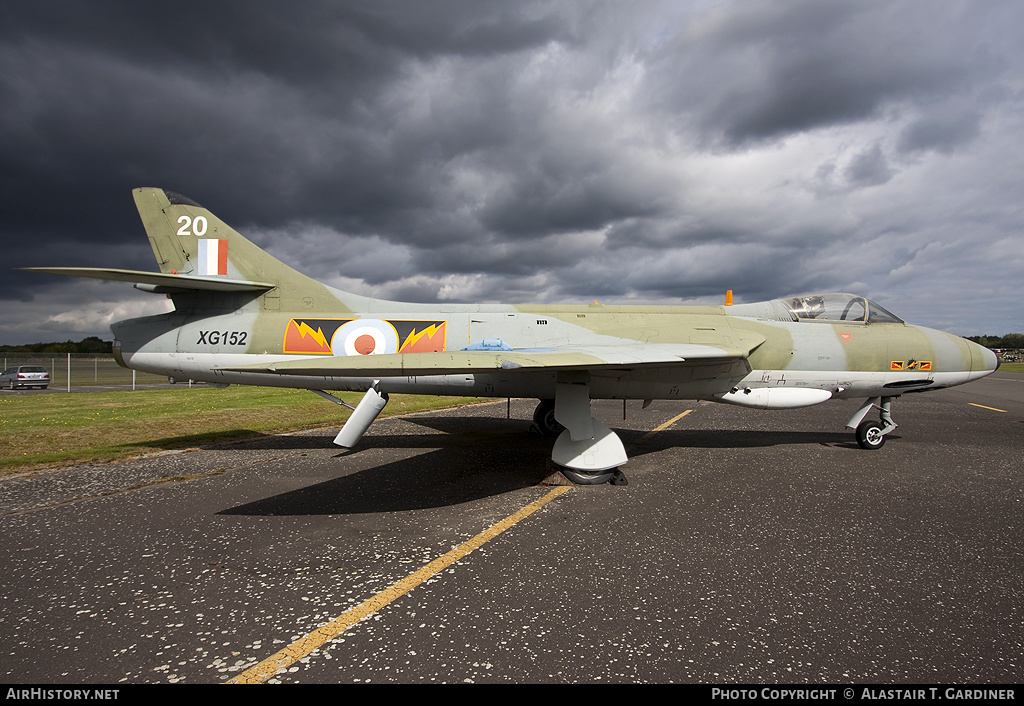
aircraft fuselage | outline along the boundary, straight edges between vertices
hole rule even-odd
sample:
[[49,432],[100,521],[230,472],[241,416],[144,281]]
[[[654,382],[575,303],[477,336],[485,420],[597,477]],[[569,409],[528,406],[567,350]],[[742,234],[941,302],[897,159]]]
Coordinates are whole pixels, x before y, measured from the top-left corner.
[[[991,351],[951,334],[903,323],[847,323],[775,320],[730,314],[729,307],[619,307],[615,306],[449,307],[447,311],[416,305],[405,311],[331,315],[237,309],[225,314],[175,313],[122,322],[113,326],[124,365],[148,372],[215,383],[260,385],[329,390],[365,391],[376,378],[385,392],[506,397],[554,397],[555,371],[474,373],[388,377],[355,377],[291,376],[223,370],[308,357],[345,355],[342,326],[359,330],[361,321],[391,328],[389,341],[374,341],[380,352],[398,352],[411,336],[421,335],[423,350],[459,350],[480,341],[501,340],[514,349],[547,349],[572,343],[600,346],[627,346],[633,343],[723,345],[753,333],[766,339],[748,356],[749,369],[733,360],[709,361],[686,367],[640,367],[631,370],[627,364],[590,376],[590,396],[594,399],[702,399],[743,403],[720,398],[734,389],[825,390],[835,398],[879,396],[958,385],[990,373],[998,363]],[[770,312],[768,304],[738,306],[747,313],[758,305]],[[803,406],[767,403],[748,406]]]

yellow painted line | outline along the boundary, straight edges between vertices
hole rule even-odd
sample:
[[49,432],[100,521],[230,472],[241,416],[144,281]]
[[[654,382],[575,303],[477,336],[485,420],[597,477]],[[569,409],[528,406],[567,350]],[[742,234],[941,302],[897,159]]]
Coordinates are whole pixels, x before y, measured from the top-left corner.
[[445,569],[570,489],[572,486],[557,486],[544,496],[440,557],[358,605],[230,680],[226,683],[261,683],[343,633],[355,624],[385,607],[390,603]]
[[652,430],[636,441],[635,443],[641,443],[654,435],[670,426],[693,411],[692,409],[689,409]]
[[1007,410],[1004,410],[974,403],[968,403],[969,405],[998,412],[1007,413]]

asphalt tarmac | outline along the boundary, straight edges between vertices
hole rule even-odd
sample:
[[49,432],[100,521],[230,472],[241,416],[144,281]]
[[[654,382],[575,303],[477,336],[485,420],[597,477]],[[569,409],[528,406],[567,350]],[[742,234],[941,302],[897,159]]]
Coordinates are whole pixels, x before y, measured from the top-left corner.
[[[835,402],[800,410],[764,412],[707,403],[627,403],[595,402],[595,416],[620,432],[630,456],[624,486],[553,486],[546,484],[552,440],[529,432],[534,401],[517,400],[377,421],[354,452],[332,446],[333,430],[271,437],[106,465],[37,472],[0,480],[0,683],[217,683],[235,679],[291,683],[1021,683],[1024,667],[1024,374],[1000,373],[959,388],[900,397],[892,410],[899,426],[879,451],[862,451],[844,425],[860,403]],[[448,565],[415,572],[540,498],[548,502]],[[253,676],[260,664],[282,650],[294,656],[280,671]],[[342,624],[334,638],[317,637],[317,627]],[[345,625],[338,617],[359,609],[358,618]]]

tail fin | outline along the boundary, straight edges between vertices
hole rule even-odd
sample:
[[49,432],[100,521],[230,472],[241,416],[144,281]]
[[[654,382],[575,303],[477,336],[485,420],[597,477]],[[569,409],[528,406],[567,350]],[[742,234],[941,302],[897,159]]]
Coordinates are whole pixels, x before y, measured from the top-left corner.
[[44,273],[135,283],[138,288],[170,295],[179,308],[220,306],[239,307],[238,297],[224,298],[224,293],[239,293],[258,298],[261,309],[268,311],[301,311],[306,315],[321,312],[341,313],[353,311],[353,305],[369,312],[379,301],[333,290],[282,263],[236,232],[208,210],[187,198],[157,188],[141,188],[134,191],[135,201],[161,271],[157,273],[109,268],[69,267],[19,268]]
[[160,270],[166,274],[205,276],[225,275],[233,279],[276,282],[292,275],[303,276],[271,257],[199,204],[181,195],[155,188],[138,188],[132,193]]
[[133,193],[138,210],[160,269],[165,274],[210,277],[222,276],[228,279],[271,283],[275,287],[261,296],[263,308],[269,310],[286,309],[309,310],[326,309],[337,310],[340,303],[325,286],[279,261],[248,240],[207,209],[185,197],[159,188],[137,188]]

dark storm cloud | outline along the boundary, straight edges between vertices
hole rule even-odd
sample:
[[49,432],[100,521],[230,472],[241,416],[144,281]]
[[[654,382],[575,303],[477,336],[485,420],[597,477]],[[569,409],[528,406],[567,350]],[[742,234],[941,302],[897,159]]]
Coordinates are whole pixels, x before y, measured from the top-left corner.
[[676,63],[680,55],[692,58],[688,66],[701,66],[701,72],[674,78],[667,64],[664,96],[672,96],[679,106],[696,106],[696,118],[709,135],[719,134],[733,146],[753,140],[777,139],[806,130],[844,124],[876,116],[892,103],[969,90],[973,77],[991,71],[994,58],[984,51],[984,37],[972,30],[978,22],[974,5],[945,4],[940,12],[928,13],[922,3],[863,2],[833,3],[803,0],[796,2],[771,2],[712,11],[688,33],[680,37],[669,56]]
[[[969,301],[990,281],[1022,281],[1022,265],[1001,245],[1020,231],[1021,54],[1015,34],[1024,13],[1015,2],[775,2],[641,3],[453,2],[298,3],[244,2],[13,2],[0,5],[0,187],[4,196],[0,220],[7,259],[12,265],[101,265],[153,269],[153,262],[129,193],[134,186],[162,186],[198,201],[289,264],[337,286],[389,298],[502,301],[719,299],[727,287],[745,301],[816,289],[860,289],[928,322],[934,314],[934,287]],[[165,305],[132,289],[13,273],[0,281],[0,296],[50,331],[106,335],[97,306],[136,313]],[[1014,328],[1011,303],[985,306],[992,328]],[[36,340],[36,330],[10,320],[0,331],[5,340]],[[971,327],[971,318],[942,325]]]
[[463,53],[479,55],[498,25],[508,30],[492,52],[516,51],[552,39],[551,23],[502,11],[467,21],[458,4],[362,5],[247,3],[100,3],[99,8],[83,3],[6,5],[2,60],[6,69],[0,90],[7,106],[3,120],[5,152],[13,168],[4,171],[6,192],[15,195],[10,222],[15,225],[38,220],[31,195],[42,187],[66,188],[66,223],[113,216],[112,193],[149,176],[253,219],[270,219],[289,213],[375,224],[384,206],[405,210],[429,201],[429,191],[417,177],[433,146],[428,140],[410,143],[407,134],[391,140],[386,130],[400,126],[399,116],[385,113],[387,87],[403,80],[412,61]]

